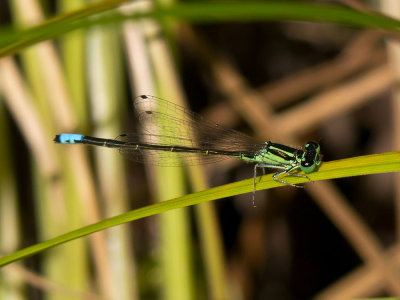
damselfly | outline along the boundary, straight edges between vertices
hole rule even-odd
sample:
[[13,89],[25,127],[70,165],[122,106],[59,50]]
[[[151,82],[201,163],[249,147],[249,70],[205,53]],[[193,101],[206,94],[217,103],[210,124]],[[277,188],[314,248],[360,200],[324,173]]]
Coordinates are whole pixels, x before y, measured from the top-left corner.
[[78,134],[64,134],[56,135],[54,142],[64,144],[83,144],[113,148],[117,148],[121,154],[134,161],[154,164],[162,166],[175,166],[200,164],[214,162],[229,158],[237,158],[250,163],[254,163],[253,190],[253,207],[255,197],[257,168],[268,168],[280,170],[271,177],[276,181],[293,186],[299,187],[284,180],[278,176],[294,176],[308,178],[307,175],[295,173],[300,170],[311,174],[321,163],[320,148],[319,144],[311,141],[306,143],[304,150],[294,148],[269,141],[265,142],[260,142],[246,135],[234,130],[225,128],[205,119],[201,116],[182,107],[159,98],[147,95],[140,95],[134,101],[135,110],[143,128],[140,134],[121,134],[115,139],[107,139]]

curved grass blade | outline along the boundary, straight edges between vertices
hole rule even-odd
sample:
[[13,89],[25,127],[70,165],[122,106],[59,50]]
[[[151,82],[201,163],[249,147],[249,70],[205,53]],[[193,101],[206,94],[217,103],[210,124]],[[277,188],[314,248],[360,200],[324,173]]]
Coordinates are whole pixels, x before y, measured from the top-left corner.
[[[248,179],[241,181],[216,187],[203,191],[151,205],[128,212],[73,231],[51,239],[20,250],[12,254],[0,258],[0,267],[72,240],[115,226],[171,210],[231,196],[253,191],[253,179]],[[380,154],[376,154],[345,159],[323,163],[317,172],[309,174],[309,178],[313,181],[356,176],[400,171],[400,151],[396,151]],[[271,175],[265,175],[257,186],[257,190],[271,188],[284,185],[273,180]],[[297,177],[293,177],[289,180],[293,183],[307,182],[308,179]]]
[[[238,22],[290,20],[328,22],[365,28],[378,28],[391,31],[398,31],[400,27],[400,22],[384,15],[365,13],[351,9],[332,5],[287,1],[275,2],[271,1],[247,2],[226,1],[222,2],[214,1],[197,1],[181,3],[165,8],[158,7],[146,13],[136,13],[128,16],[116,11],[108,13],[114,8],[123,3],[132,1],[126,0],[114,0],[112,1],[104,1],[92,4],[82,9],[56,16],[34,27],[20,31],[16,34],[4,34],[5,38],[0,38],[0,57],[15,54],[25,48],[36,43],[53,38],[70,31],[95,25],[121,21],[132,18],[151,17],[155,18],[172,17],[198,23],[213,23],[238,21]],[[108,14],[98,15],[103,12]]]

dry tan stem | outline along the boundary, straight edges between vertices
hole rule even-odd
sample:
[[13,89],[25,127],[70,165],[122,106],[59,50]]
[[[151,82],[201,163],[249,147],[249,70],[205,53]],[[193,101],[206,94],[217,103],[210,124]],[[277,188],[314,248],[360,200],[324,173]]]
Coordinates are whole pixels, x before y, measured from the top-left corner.
[[281,134],[298,134],[316,127],[320,123],[333,117],[352,110],[364,104],[368,101],[372,101],[374,97],[389,89],[394,82],[393,74],[390,68],[386,65],[377,67],[358,78],[352,80],[332,89],[321,93],[304,103],[282,113],[275,120],[279,125]]
[[305,96],[319,89],[330,86],[359,71],[383,61],[385,52],[376,50],[376,45],[381,36],[378,32],[369,31],[361,34],[356,38],[343,50],[341,55],[334,59],[308,68],[261,87],[260,91],[267,102],[275,108],[279,108]]
[[96,300],[104,299],[93,293],[76,291],[69,288],[56,283],[45,278],[23,267],[18,263],[14,263],[6,266],[1,269],[5,276],[18,276],[26,282],[32,286],[51,293],[57,293],[65,297],[70,297],[75,299],[79,299]]
[[356,251],[366,263],[374,265],[382,278],[385,278],[385,282],[393,294],[400,295],[400,282],[396,270],[393,265],[388,261],[384,255],[384,249],[375,235],[368,227],[358,214],[349,206],[341,193],[331,184],[326,184],[324,181],[317,184],[307,185],[307,189],[314,199],[345,237]]
[[[316,300],[333,300],[352,299],[357,297],[360,295],[376,295],[381,291],[384,284],[384,279],[380,270],[377,270],[379,267],[371,263],[368,263],[356,269],[342,278],[338,281],[319,293],[315,297]],[[384,253],[386,262],[392,265],[396,268],[400,268],[400,245],[397,244]]]
[[54,177],[58,174],[59,168],[55,154],[47,137],[35,107],[31,104],[33,103],[31,96],[19,71],[16,64],[12,58],[7,57],[0,59],[0,87],[5,99],[8,108],[15,119],[32,151],[44,175],[49,178]]

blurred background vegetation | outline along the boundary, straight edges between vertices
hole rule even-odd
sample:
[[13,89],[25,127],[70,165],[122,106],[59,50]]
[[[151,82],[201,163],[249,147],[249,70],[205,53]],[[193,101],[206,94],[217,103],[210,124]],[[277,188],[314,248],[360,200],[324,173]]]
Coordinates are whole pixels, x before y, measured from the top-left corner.
[[[0,60],[0,254],[5,255],[64,233],[130,210],[214,186],[252,177],[253,167],[233,160],[210,166],[185,168],[156,168],[126,161],[116,151],[79,146],[54,145],[54,134],[73,132],[108,138],[137,129],[131,99],[141,94],[151,94],[185,106],[226,127],[234,128],[263,140],[271,140],[300,148],[309,139],[320,142],[324,161],[400,149],[399,92],[400,56],[397,33],[369,28],[388,28],[377,13],[400,16],[400,3],[396,0],[366,1],[341,0],[325,8],[326,1],[281,3],[281,13],[273,13],[273,2],[237,2],[228,10],[225,2],[202,2],[189,14],[191,1],[181,3],[177,15],[187,15],[176,20],[161,10],[177,4],[170,1],[152,1],[0,0],[0,54],[5,55]],[[0,299],[340,299],[400,295],[399,265],[400,261],[400,179],[397,174],[382,174],[306,184],[305,189],[286,187],[256,192],[257,209],[251,206],[251,195],[247,194],[172,211],[105,230],[51,249],[0,269]],[[132,14],[147,12],[157,5],[161,8],[156,17],[131,18]],[[349,17],[337,7],[366,13]],[[324,22],[313,23],[299,20],[335,21],[345,25]],[[19,31],[40,24],[34,31]],[[54,22],[42,23],[58,15]],[[368,28],[350,27],[354,23]]]

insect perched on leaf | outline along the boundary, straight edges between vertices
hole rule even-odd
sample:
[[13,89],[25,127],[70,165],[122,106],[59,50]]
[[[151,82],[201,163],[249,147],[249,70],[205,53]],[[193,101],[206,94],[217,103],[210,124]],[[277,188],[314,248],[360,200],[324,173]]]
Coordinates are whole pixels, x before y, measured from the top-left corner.
[[250,163],[254,163],[253,200],[253,207],[255,196],[257,168],[268,168],[280,170],[272,176],[274,180],[292,186],[297,186],[278,177],[283,175],[308,178],[307,175],[294,173],[299,170],[309,173],[313,172],[321,164],[320,147],[318,143],[310,141],[305,144],[304,150],[294,148],[269,141],[265,142],[260,142],[240,132],[220,126],[187,109],[159,98],[147,95],[141,95],[134,99],[134,105],[142,126],[142,133],[134,134],[121,134],[115,139],[107,139],[78,134],[64,134],[56,135],[54,142],[64,144],[85,144],[119,149],[120,153],[132,161],[150,163],[162,166],[179,166],[187,164],[200,164],[214,162],[229,158],[237,158]]

